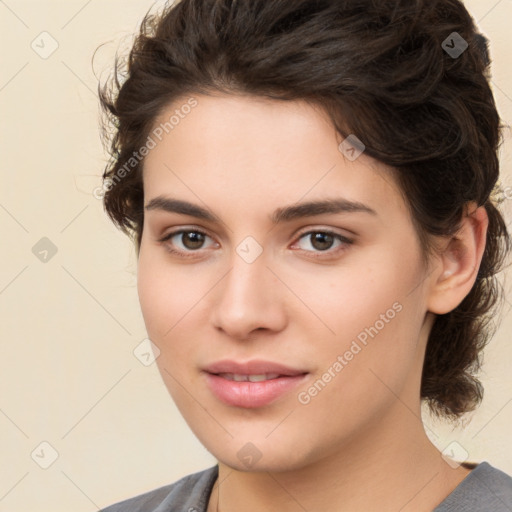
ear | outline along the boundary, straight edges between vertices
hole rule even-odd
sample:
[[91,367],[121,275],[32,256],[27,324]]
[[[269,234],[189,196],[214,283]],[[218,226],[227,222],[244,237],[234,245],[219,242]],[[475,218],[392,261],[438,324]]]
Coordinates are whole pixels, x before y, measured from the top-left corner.
[[450,238],[448,242],[438,255],[438,260],[432,274],[433,278],[426,308],[431,312],[437,314],[445,314],[455,309],[470,292],[475,282],[483,255],[485,247],[488,224],[488,216],[484,206],[477,207],[476,203],[470,202],[468,206],[459,231]]

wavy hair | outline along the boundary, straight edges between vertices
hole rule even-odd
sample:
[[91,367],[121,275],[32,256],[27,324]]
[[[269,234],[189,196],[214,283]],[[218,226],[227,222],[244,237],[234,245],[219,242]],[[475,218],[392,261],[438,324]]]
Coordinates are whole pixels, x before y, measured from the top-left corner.
[[[486,38],[477,31],[473,20],[460,0],[192,0],[182,0],[155,14],[147,13],[125,62],[117,58],[113,74],[99,89],[104,115],[103,132],[111,157],[104,171],[104,208],[115,224],[133,239],[139,254],[143,225],[143,160],[130,160],[145,143],[158,116],[171,103],[188,95],[222,93],[254,95],[284,101],[305,100],[324,109],[343,138],[353,133],[366,145],[366,154],[391,167],[409,208],[425,255],[432,253],[434,236],[450,236],[457,232],[469,201],[485,206],[489,219],[486,248],[474,286],[458,307],[445,315],[437,315],[427,343],[420,394],[435,414],[455,419],[478,406],[484,393],[477,374],[481,364],[481,351],[494,332],[493,319],[503,293],[496,275],[502,268],[510,248],[510,236],[494,195],[499,177],[498,149],[502,140],[500,120],[490,86],[489,57]],[[448,51],[454,48],[464,50],[458,55]]]

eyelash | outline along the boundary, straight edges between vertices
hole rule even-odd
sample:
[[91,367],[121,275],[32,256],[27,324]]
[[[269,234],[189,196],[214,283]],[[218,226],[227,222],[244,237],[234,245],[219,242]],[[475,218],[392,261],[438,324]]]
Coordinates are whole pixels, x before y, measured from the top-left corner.
[[[299,234],[297,240],[299,240],[306,236],[319,233],[328,235],[340,241],[343,245],[334,250],[328,249],[324,251],[318,251],[300,250],[302,251],[311,254],[313,258],[323,258],[325,253],[332,256],[344,251],[351,245],[352,245],[354,241],[338,233],[328,230],[319,230],[317,229],[304,232]],[[200,252],[201,249],[185,251],[177,250],[165,243],[175,236],[184,233],[198,233],[207,237],[211,238],[208,234],[200,229],[195,228],[193,229],[181,229],[170,232],[163,237],[157,240],[159,243],[163,243],[166,249],[169,253],[177,255],[184,258],[195,258],[194,253]]]

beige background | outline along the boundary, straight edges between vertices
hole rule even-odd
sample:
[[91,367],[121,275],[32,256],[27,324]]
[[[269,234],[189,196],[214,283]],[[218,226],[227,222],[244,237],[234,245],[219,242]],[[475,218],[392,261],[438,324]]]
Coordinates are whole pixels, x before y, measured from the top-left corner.
[[[1,162],[0,215],[1,254],[0,277],[1,350],[0,376],[0,511],[88,512],[174,481],[186,474],[211,466],[215,461],[192,435],[165,390],[155,365],[145,366],[132,353],[146,335],[136,293],[136,255],[129,241],[111,225],[92,191],[99,185],[105,159],[98,132],[97,77],[107,71],[118,44],[133,32],[153,1],[92,0],[0,0],[0,34],[2,62],[0,69]],[[487,460],[512,475],[512,447],[510,433],[512,414],[511,340],[512,314],[507,314],[495,339],[486,352],[484,379],[486,393],[483,405],[462,431],[427,419],[430,436],[441,450],[455,440],[454,455],[474,461]],[[512,118],[512,72],[510,68],[512,0],[468,0],[468,8],[492,42],[493,86],[502,118],[508,125]],[[45,236],[57,247],[57,253],[44,264],[31,250]],[[502,151],[504,186],[512,185],[510,130]],[[93,69],[90,58],[100,43],[107,43],[98,53]],[[511,200],[505,202],[508,219],[512,218]],[[41,466],[51,462],[54,449],[59,457],[45,470]],[[55,52],[47,57],[52,45],[59,44]]]

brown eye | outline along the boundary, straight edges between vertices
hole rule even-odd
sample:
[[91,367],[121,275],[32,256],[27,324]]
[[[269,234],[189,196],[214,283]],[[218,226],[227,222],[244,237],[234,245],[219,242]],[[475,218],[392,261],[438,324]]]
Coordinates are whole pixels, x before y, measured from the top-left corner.
[[334,237],[328,233],[316,232],[318,233],[313,233],[308,236],[310,236],[311,244],[315,249],[322,251],[331,248],[334,242]]
[[347,249],[354,241],[342,235],[335,232],[320,230],[306,232],[299,236],[298,242],[295,243],[295,246],[314,257],[322,257],[324,252],[326,256],[333,256]]
[[181,241],[185,248],[193,250],[201,248],[204,243],[205,236],[201,232],[190,231],[186,232],[181,232]]
[[206,239],[212,239],[207,234],[195,229],[181,229],[169,233],[157,241],[165,245],[166,249],[175,254],[181,254],[185,256],[189,253],[199,252],[199,250],[205,248]]

